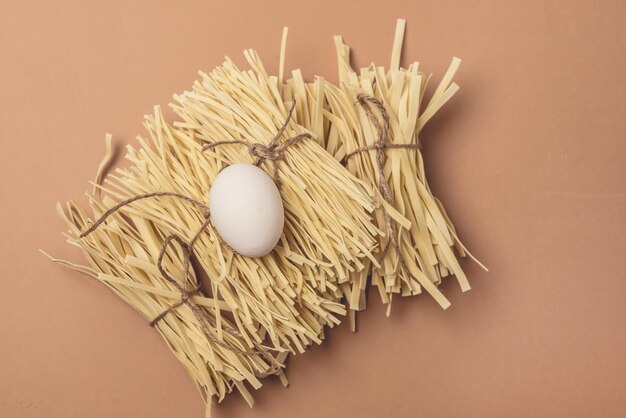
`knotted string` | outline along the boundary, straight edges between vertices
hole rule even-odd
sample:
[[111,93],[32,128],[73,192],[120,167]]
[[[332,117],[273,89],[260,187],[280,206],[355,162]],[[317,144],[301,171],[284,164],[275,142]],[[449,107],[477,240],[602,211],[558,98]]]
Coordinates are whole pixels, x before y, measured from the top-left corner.
[[296,104],[294,100],[283,124],[277,133],[267,146],[261,143],[250,143],[244,140],[227,140],[208,143],[203,147],[203,151],[205,151],[222,145],[237,144],[246,146],[251,156],[255,158],[254,165],[258,167],[265,160],[271,161],[273,165],[273,178],[276,185],[280,190],[281,184],[279,176],[278,161],[283,160],[285,155],[285,150],[289,147],[303,139],[312,139],[313,137],[308,133],[303,133],[289,138],[282,142],[278,142],[286,129],[295,109]]
[[[344,158],[344,161],[360,153],[372,150],[376,150],[376,164],[378,172],[378,189],[381,195],[386,202],[393,206],[393,197],[385,176],[384,169],[386,154],[386,149],[418,149],[422,146],[419,144],[396,144],[387,142],[390,123],[389,122],[389,116],[382,102],[369,95],[363,94],[358,94],[357,99],[359,104],[363,109],[371,122],[377,130],[377,139],[375,144],[359,148],[347,154]],[[412,279],[417,280],[410,271],[401,250],[400,245],[396,236],[395,227],[396,222],[392,218],[388,211],[381,205],[389,237],[385,246],[381,252],[380,261],[384,258],[390,247],[393,247],[397,254],[400,266],[404,273]],[[372,110],[372,106],[377,109],[382,120],[382,124]]]

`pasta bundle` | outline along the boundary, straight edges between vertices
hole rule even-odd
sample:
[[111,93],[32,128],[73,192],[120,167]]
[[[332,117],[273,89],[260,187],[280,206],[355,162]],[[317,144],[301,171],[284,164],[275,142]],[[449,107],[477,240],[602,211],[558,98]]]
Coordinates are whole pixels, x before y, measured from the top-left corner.
[[[365,292],[369,278],[378,289],[383,302],[387,304],[388,315],[394,293],[405,296],[419,294],[424,289],[445,309],[451,304],[437,287],[444,276],[455,275],[463,292],[471,288],[457,258],[468,255],[441,203],[432,193],[426,180],[422,155],[419,149],[419,134],[423,127],[456,92],[459,87],[451,81],[461,61],[455,58],[428,102],[423,98],[429,78],[419,71],[419,63],[413,62],[406,68],[400,68],[400,62],[405,22],[399,19],[393,46],[390,71],[372,64],[357,73],[350,65],[350,49],[339,37],[335,37],[339,70],[340,85],[336,86],[319,77],[312,83],[305,83],[299,71],[294,71],[291,78],[284,83],[283,94],[285,100],[295,99],[298,104],[298,122],[314,132],[320,144],[339,161],[343,162],[350,172],[368,183],[373,188],[377,209],[375,218],[377,224],[384,234],[379,235],[379,245],[376,255],[381,265],[370,262],[368,268],[353,272],[350,282],[341,285],[351,311],[365,309]],[[381,194],[377,143],[381,129],[375,126],[383,124],[381,110],[385,112],[389,125],[386,147],[381,150],[384,154],[384,180],[392,197],[388,202]],[[381,109],[372,109],[363,103],[363,98],[379,105]],[[390,244],[392,235],[397,237],[397,248]],[[377,113],[373,122],[370,113]]]

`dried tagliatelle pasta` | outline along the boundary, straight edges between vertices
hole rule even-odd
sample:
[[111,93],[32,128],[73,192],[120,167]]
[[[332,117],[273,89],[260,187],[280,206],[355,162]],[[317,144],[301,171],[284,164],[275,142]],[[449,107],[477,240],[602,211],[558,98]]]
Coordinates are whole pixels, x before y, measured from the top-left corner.
[[[373,64],[356,72],[350,65],[350,49],[339,37],[335,37],[339,70],[339,87],[319,77],[311,83],[305,83],[299,71],[294,71],[291,78],[285,81],[282,92],[285,101],[295,99],[298,106],[297,119],[299,123],[314,132],[319,143],[352,173],[369,184],[374,192],[374,203],[377,207],[376,222],[384,234],[379,236],[379,246],[376,255],[380,260],[380,266],[369,262],[368,268],[354,271],[351,280],[341,285],[351,310],[359,310],[365,307],[364,294],[369,276],[390,310],[393,294],[414,295],[425,289],[445,310],[450,304],[438,288],[442,278],[449,275],[455,275],[462,290],[470,290],[470,285],[456,257],[469,254],[458,238],[454,226],[448,217],[441,202],[432,194],[426,179],[422,155],[419,149],[419,135],[424,126],[455,93],[459,89],[452,79],[460,63],[459,59],[455,58],[429,100],[423,99],[429,78],[419,71],[419,63],[413,62],[406,68],[400,67],[400,62],[405,22],[399,19],[392,51],[391,65],[388,71]],[[281,56],[281,78],[283,73],[284,41]]]
[[[341,287],[366,266],[378,263],[372,253],[378,244],[377,234],[382,233],[371,218],[374,207],[366,181],[357,179],[315,141],[314,135],[290,118],[290,103],[283,102],[276,79],[268,76],[255,52],[245,51],[252,70],[240,70],[229,60],[194,84],[192,90],[176,96],[172,107],[181,120],[168,124],[158,107],[144,122],[150,136],[137,138],[139,147],[128,146],[126,157],[131,165],[104,178],[100,169],[90,199],[92,216],[72,201],[58,210],[69,226],[68,242],[82,249],[88,261],[87,267],[55,259],[106,284],[154,325],[193,379],[207,403],[208,415],[212,397],[222,400],[235,386],[249,403],[253,403],[248,388],[259,388],[261,377],[275,373],[286,383],[283,367],[287,354],[305,351],[306,346],[322,341],[324,326],[335,326],[344,312]],[[232,163],[253,163],[268,173],[279,186],[285,216],[284,231],[277,246],[267,256],[253,258],[239,255],[226,245],[212,226],[207,199],[213,181],[223,168]]]

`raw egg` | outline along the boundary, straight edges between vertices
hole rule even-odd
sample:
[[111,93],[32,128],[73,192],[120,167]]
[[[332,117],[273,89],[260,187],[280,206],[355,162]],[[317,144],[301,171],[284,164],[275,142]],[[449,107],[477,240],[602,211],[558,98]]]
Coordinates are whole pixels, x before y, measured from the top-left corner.
[[209,205],[212,223],[224,242],[239,254],[249,257],[260,257],[269,253],[278,242],[282,234],[284,223],[284,210],[281,197],[278,189],[272,178],[257,166],[251,164],[237,163],[227,167],[220,172],[214,180],[209,193]]

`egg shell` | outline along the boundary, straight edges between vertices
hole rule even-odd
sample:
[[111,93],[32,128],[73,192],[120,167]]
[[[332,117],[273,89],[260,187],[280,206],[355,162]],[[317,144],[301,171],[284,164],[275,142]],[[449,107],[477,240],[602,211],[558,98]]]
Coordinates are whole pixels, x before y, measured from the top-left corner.
[[246,257],[259,257],[268,254],[275,246],[281,237],[284,225],[284,210],[281,196],[277,187],[272,178],[261,169],[251,164],[238,163],[226,167],[218,174],[214,180],[209,193],[209,205],[212,223],[222,239],[227,244],[236,252]]

